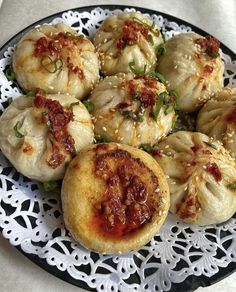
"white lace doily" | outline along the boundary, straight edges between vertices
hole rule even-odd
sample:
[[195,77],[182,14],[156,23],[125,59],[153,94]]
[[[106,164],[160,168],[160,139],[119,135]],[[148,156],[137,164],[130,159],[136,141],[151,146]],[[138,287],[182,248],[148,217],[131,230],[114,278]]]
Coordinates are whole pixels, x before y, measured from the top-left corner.
[[[12,245],[19,246],[26,254],[33,254],[46,260],[47,264],[61,271],[66,271],[72,278],[86,283],[89,288],[95,288],[99,291],[113,292],[118,291],[167,291],[171,289],[172,283],[181,283],[190,275],[210,277],[218,273],[220,267],[226,267],[232,262],[236,262],[236,216],[223,224],[203,227],[188,225],[179,222],[170,214],[158,235],[153,238],[150,243],[138,251],[130,254],[113,256],[105,256],[85,250],[74,241],[65,229],[62,217],[59,194],[49,194],[44,192],[41,184],[24,177],[17,172],[4,157],[1,153],[0,156],[0,228],[4,237],[8,239]],[[78,31],[93,36],[97,28],[106,17],[121,11],[96,8],[88,12],[69,11],[54,19],[52,23],[63,22],[73,27]],[[14,82],[8,81],[3,72],[6,66],[10,64],[14,47],[9,47],[4,53],[0,63],[0,90],[1,94],[0,109],[4,110],[7,106],[7,98],[21,96],[21,91]],[[181,32],[191,31],[190,27],[171,22],[159,15],[154,14],[150,16],[163,31],[168,38]],[[221,53],[225,63],[225,83],[236,88],[236,62],[231,60],[231,56]]]

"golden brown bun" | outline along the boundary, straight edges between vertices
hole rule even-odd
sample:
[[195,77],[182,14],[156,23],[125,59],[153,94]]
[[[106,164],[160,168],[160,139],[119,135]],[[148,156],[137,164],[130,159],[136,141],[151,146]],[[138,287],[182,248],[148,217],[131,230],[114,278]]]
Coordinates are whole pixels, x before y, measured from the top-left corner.
[[[138,249],[147,243],[159,230],[167,215],[169,207],[169,191],[167,182],[164,174],[155,160],[148,154],[140,150],[130,146],[113,143],[93,145],[83,150],[73,159],[68,168],[63,181],[61,197],[65,224],[74,238],[87,248],[100,253],[106,254],[123,253]],[[134,216],[134,210],[140,210],[140,218],[136,220]],[[138,224],[139,220],[144,222],[143,224]]]

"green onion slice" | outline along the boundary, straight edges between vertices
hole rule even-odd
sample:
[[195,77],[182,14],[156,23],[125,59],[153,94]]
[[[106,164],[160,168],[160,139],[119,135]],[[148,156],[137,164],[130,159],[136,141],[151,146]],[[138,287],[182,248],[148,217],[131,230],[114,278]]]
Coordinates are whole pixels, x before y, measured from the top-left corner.
[[236,190],[236,182],[232,183],[231,183],[227,185],[227,189],[228,188],[235,190]]
[[158,45],[156,49],[156,53],[157,57],[162,56],[160,55],[165,55],[166,53],[166,47],[164,43],[163,43],[159,45]]
[[90,114],[95,110],[95,106],[91,101],[87,100],[86,100],[84,101],[83,102],[83,103],[87,109]]
[[153,69],[150,69],[147,73],[147,75],[151,76],[155,78],[159,81],[165,85],[167,85],[167,82],[165,78],[162,74],[158,72]]
[[219,53],[218,52],[214,52],[209,50],[206,50],[206,52],[209,56],[213,58],[217,58],[219,55]]
[[131,71],[134,75],[141,76],[142,76],[146,74],[147,66],[146,64],[142,70],[140,69],[135,68],[134,65],[135,67],[135,63],[136,62],[132,61],[130,62],[129,63],[129,67]]
[[8,81],[13,81],[15,78],[15,74],[11,68],[9,67],[8,67],[5,72],[6,78],[7,76]]
[[172,102],[171,104],[167,104],[167,105],[164,112],[165,114],[166,115],[173,111],[174,111],[174,105]]
[[75,39],[79,40],[84,38],[84,35],[78,35],[72,34],[72,33],[67,31],[65,34],[70,37]]
[[166,43],[166,39],[164,34],[161,29],[160,32],[162,36],[163,42]]
[[217,150],[217,148],[214,144],[207,142],[203,141],[206,145],[216,150]]
[[179,116],[180,115],[176,114],[173,119],[172,121],[172,125],[171,128],[173,129],[174,128]]
[[94,138],[94,143],[96,144],[109,142],[107,141],[109,140],[105,139],[107,138],[101,135],[95,135]]
[[20,122],[18,121],[13,128],[15,133],[15,136],[18,138],[22,138],[25,136],[21,133],[20,133],[18,129]]
[[60,58],[54,60],[49,56],[43,56],[41,59],[40,63],[43,68],[50,73],[56,73],[59,69],[60,71],[63,65],[63,60]]
[[60,187],[58,186],[60,186],[58,181],[49,181],[47,182],[43,182],[43,187],[46,192],[50,192],[55,190],[56,189]]
[[78,102],[71,103],[69,107],[69,110],[72,111],[74,105],[75,106],[80,104],[79,100]]
[[7,99],[8,105],[10,105],[12,103],[13,99],[14,98],[10,97]]
[[151,34],[148,34],[148,42],[153,46],[154,46],[154,42],[153,37]]
[[153,20],[152,25],[150,25],[143,21],[137,17],[133,17],[133,21],[134,19],[135,21],[140,23],[145,26],[149,28],[148,29],[157,36],[159,36],[160,33],[158,29],[155,29],[155,23]]
[[153,148],[150,144],[146,143],[142,144],[139,145],[139,149],[140,149],[150,154],[153,152]]
[[144,117],[145,111],[145,107],[141,104],[138,111],[136,112],[120,109],[119,110],[120,114],[127,118],[138,122],[142,122]]
[[34,97],[36,93],[35,90],[33,90],[28,92],[27,92],[26,96],[29,97]]
[[155,120],[156,120],[158,116],[162,106],[163,106],[163,101],[162,99],[158,97],[156,102],[154,106],[153,107],[152,112],[152,116],[154,119]]

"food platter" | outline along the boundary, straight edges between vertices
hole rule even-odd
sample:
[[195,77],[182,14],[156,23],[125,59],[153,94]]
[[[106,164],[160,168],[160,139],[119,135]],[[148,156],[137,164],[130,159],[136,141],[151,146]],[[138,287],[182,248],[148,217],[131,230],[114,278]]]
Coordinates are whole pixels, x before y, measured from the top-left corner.
[[[177,221],[171,214],[158,235],[139,251],[123,255],[106,256],[87,251],[74,241],[65,229],[62,217],[59,193],[45,193],[41,184],[20,175],[1,154],[0,159],[0,184],[1,188],[0,203],[0,228],[4,237],[14,246],[29,258],[44,269],[68,282],[89,290],[108,291],[157,291],[192,291],[199,286],[207,286],[219,280],[234,271],[236,267],[236,216],[223,224],[202,227],[198,226],[191,226]],[[80,32],[92,37],[103,20],[109,15],[126,10],[137,10],[149,15],[163,31],[168,38],[181,32],[187,32],[194,31],[206,36],[206,33],[183,21],[161,13],[147,9],[118,6],[102,6],[100,7],[85,7],[55,14],[40,21],[23,30],[6,43],[0,50],[0,73],[1,111],[7,107],[9,97],[17,97],[21,93],[19,87],[13,82],[7,80],[3,72],[6,66],[10,64],[15,45],[25,32],[38,24],[64,22]],[[221,44],[222,57],[225,62],[225,83],[235,88],[236,64],[236,55]]]

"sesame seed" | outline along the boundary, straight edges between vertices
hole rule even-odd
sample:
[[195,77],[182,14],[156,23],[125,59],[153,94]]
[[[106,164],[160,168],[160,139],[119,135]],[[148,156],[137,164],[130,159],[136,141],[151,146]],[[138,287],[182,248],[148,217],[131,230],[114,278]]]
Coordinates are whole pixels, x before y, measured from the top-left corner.
[[157,188],[153,191],[157,193],[160,191],[160,188]]
[[116,135],[119,131],[117,128],[115,131],[115,133]]
[[107,129],[106,127],[102,127],[103,131],[105,131],[106,133]]

